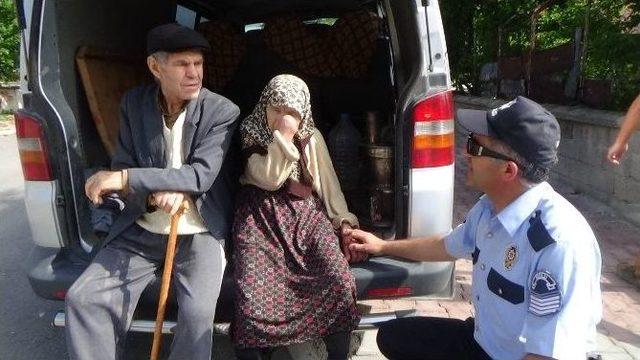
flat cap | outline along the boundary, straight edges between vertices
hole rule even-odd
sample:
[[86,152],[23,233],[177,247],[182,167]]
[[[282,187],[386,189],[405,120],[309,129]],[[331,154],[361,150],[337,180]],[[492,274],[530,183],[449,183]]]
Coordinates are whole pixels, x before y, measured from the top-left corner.
[[201,34],[187,27],[174,23],[168,23],[152,28],[147,35],[147,54],[149,55],[159,51],[173,52],[177,52],[188,49],[200,49],[204,51],[210,50],[210,44]]

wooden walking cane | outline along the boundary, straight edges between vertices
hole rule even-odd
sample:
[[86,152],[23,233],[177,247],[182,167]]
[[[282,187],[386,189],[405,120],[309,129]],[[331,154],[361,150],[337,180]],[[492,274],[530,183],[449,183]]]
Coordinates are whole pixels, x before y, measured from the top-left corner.
[[168,239],[166,253],[159,297],[156,321],[150,359],[153,360],[157,360],[158,358],[161,345],[163,324],[165,313],[168,294],[171,278],[177,240],[177,229],[179,220],[186,209],[188,209],[188,203],[184,201],[176,213],[171,216],[171,222],[169,238]]

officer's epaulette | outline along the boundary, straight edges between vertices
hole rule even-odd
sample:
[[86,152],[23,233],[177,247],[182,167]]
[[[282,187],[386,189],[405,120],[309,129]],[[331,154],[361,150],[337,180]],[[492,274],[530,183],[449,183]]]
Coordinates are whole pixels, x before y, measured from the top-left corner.
[[541,210],[536,210],[534,216],[529,220],[530,224],[527,234],[529,241],[533,249],[537,252],[552,244],[556,242],[550,235],[542,221]]
[[478,247],[476,245],[474,252],[470,255],[472,255],[472,261],[474,265],[475,265],[478,259],[478,258],[480,251]]

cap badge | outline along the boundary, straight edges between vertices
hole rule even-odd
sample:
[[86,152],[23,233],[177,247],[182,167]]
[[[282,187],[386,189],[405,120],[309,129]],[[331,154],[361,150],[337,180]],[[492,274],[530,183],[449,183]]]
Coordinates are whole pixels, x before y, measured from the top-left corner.
[[491,110],[491,115],[492,117],[496,115],[498,112],[508,108],[515,104],[516,100],[515,99],[511,101],[504,104],[497,108]]

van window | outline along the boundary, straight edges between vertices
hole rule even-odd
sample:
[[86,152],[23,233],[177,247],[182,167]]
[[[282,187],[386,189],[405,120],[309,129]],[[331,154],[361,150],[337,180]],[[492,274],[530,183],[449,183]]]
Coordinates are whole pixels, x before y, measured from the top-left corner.
[[254,23],[252,24],[247,24],[244,29],[245,33],[252,31],[261,30],[263,30],[265,25],[265,23]]
[[[339,18],[318,18],[302,21],[306,25],[318,25],[333,26]],[[254,23],[245,25],[244,31],[246,33],[251,31],[262,30],[264,29],[265,23],[259,22],[261,23]]]
[[177,23],[190,28],[193,29],[195,28],[196,15],[198,15],[194,11],[179,5],[178,4],[176,11],[176,21]]
[[303,21],[304,24],[309,25],[324,25],[333,26],[338,19],[339,18],[316,18],[318,19],[306,20],[308,21]]

